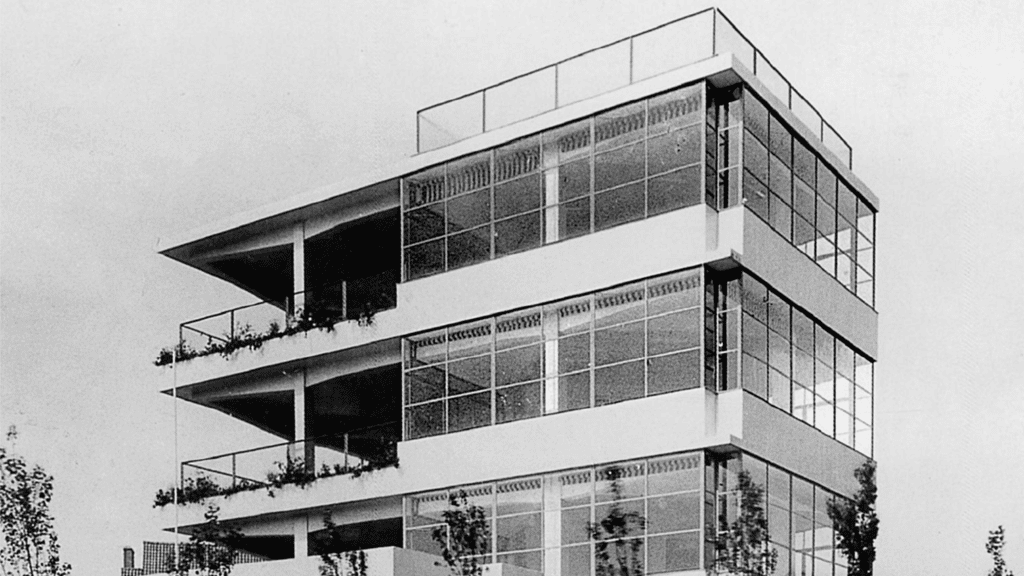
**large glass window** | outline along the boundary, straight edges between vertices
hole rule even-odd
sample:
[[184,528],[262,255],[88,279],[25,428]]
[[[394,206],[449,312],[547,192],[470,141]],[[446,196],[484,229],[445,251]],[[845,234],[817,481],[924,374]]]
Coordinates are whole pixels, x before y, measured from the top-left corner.
[[594,293],[410,337],[404,340],[404,356],[406,439],[413,439],[618,402],[703,386],[702,355],[704,280],[701,268],[656,277]]
[[717,124],[718,208],[726,208],[736,205],[738,174],[734,164],[742,149],[742,203],[848,289],[870,305],[874,305],[874,210],[820,157],[756,96],[749,90],[732,90],[714,95],[718,105],[715,117]]
[[[702,525],[705,462],[702,453],[687,453],[548,474],[410,496],[405,498],[406,547],[437,555],[441,550],[430,535],[435,528],[444,526],[442,512],[448,508],[448,495],[465,489],[470,503],[483,507],[491,536],[483,562],[502,562],[535,570],[554,576],[590,576],[593,567],[594,547],[588,532],[588,526],[603,519],[615,504],[646,519],[643,526],[633,525],[631,535],[640,541],[640,561],[647,575],[700,569],[702,565]],[[611,489],[613,480],[620,485],[620,498],[615,503]]]
[[714,366],[718,390],[729,390],[739,386],[830,436],[870,456],[872,452],[872,424],[873,362],[750,274],[741,274],[712,278],[709,298],[713,299],[717,318],[715,337],[705,339],[709,344],[705,354],[718,358]]
[[497,148],[431,168],[403,179],[403,251],[405,280],[411,280],[495,258],[701,203],[704,197],[705,127],[705,84],[700,82],[512,142]]

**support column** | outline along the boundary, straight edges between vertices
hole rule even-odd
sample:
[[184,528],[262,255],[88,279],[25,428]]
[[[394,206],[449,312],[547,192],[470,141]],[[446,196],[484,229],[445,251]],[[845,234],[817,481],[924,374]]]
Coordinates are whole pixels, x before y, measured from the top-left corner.
[[295,519],[293,524],[294,542],[294,558],[298,559],[307,557],[309,555],[308,546],[308,536],[309,530],[308,519],[308,515],[304,513]]
[[307,418],[306,405],[306,372],[303,368],[300,377],[295,379],[293,390],[293,409],[294,425],[293,432],[296,443],[291,445],[289,449],[289,456],[294,459],[302,458],[307,472],[315,472],[315,443],[311,441],[297,442],[301,440],[307,440],[310,427]]
[[293,313],[298,311],[305,306],[305,267],[304,244],[305,236],[304,223],[298,223],[293,230],[293,284],[294,304]]

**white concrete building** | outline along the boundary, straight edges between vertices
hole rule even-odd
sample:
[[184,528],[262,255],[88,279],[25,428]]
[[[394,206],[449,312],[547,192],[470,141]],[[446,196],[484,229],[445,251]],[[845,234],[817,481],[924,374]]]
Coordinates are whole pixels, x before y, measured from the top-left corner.
[[[710,571],[717,531],[737,508],[732,482],[742,466],[765,488],[770,537],[779,554],[778,574],[845,575],[845,562],[834,550],[826,500],[856,491],[853,470],[872,455],[873,367],[877,352],[877,315],[873,307],[875,195],[851,172],[852,150],[719,11],[711,9],[486,89],[419,112],[419,153],[398,166],[294,198],[175,239],[160,253],[232,283],[265,301],[181,325],[182,357],[174,365],[179,398],[216,409],[281,437],[281,445],[183,463],[184,479],[205,475],[225,487],[265,482],[276,460],[322,476],[306,486],[248,490],[209,498],[244,532],[246,549],[275,562],[240,566],[235,573],[314,574],[326,513],[342,528],[347,548],[371,549],[372,574],[422,573],[406,560],[439,553],[431,536],[452,490],[462,489],[488,512],[492,536],[487,560],[559,576],[590,576],[594,555],[584,527],[608,510],[609,469],[621,470],[625,504],[648,519],[641,538],[647,574]],[[202,522],[204,506],[190,503],[178,509],[183,531]],[[258,343],[229,354],[196,354],[209,343]],[[162,508],[168,529],[174,525],[173,504]],[[350,473],[370,461],[373,472]]]

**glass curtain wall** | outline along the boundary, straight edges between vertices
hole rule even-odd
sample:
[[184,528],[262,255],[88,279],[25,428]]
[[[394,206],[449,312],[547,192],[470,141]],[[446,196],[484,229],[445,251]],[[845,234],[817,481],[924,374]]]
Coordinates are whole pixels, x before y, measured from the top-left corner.
[[[617,479],[621,495],[618,504],[624,511],[638,513],[644,517],[646,526],[631,533],[640,543],[640,559],[647,575],[702,568],[702,503],[706,489],[702,483],[705,467],[702,453],[689,453],[571,470],[552,474],[465,487],[469,502],[484,508],[490,531],[489,553],[481,559],[485,562],[503,562],[539,571],[549,576],[591,576],[594,572],[594,548],[587,529],[589,524],[602,521],[615,503],[611,482]],[[460,488],[406,497],[406,547],[437,555],[441,548],[430,536],[435,528],[445,529],[442,513],[448,508],[448,492],[458,493]]]
[[533,135],[487,151],[444,164],[404,178],[402,199],[404,280],[412,280],[586,234],[702,202],[705,117],[705,84],[701,82],[616,108],[573,123]]
[[715,316],[715,335],[705,340],[713,343],[706,352],[718,358],[707,363],[716,366],[717,390],[742,388],[867,455],[872,455],[873,389],[873,362],[757,279],[746,273],[712,277]]
[[723,209],[743,204],[848,289],[870,305],[874,305],[875,245],[875,213],[832,168],[816,154],[785,123],[748,89],[736,87],[711,93],[709,97],[716,105],[708,107],[707,121],[708,149],[717,151],[717,207]]
[[669,274],[586,295],[404,338],[405,436],[408,440],[607,404],[702,386],[704,296],[704,269],[697,268]]
[[835,548],[835,538],[832,522],[827,513],[827,503],[838,496],[823,488],[748,454],[710,455],[707,460],[709,484],[714,486],[716,501],[716,521],[713,529],[720,535],[736,520],[740,507],[737,485],[739,471],[746,470],[751,476],[751,480],[764,490],[764,508],[768,522],[768,538],[777,555],[776,576],[847,576],[848,562],[844,554]]

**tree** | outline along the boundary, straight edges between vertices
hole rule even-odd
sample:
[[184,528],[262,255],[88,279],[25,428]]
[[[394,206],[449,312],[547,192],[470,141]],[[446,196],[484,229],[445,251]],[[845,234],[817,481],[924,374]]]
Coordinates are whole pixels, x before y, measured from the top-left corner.
[[167,560],[167,572],[175,576],[229,576],[235,563],[236,555],[242,534],[238,530],[219,522],[219,508],[211,504],[204,515],[206,522],[191,534],[189,542],[179,547],[179,556],[177,560],[172,553]]
[[618,467],[606,469],[605,473],[611,481],[610,487],[613,499],[613,503],[606,516],[596,523],[588,523],[587,531],[591,539],[595,544],[595,576],[639,576],[643,574],[643,543],[641,538],[635,537],[641,535],[646,525],[646,518],[637,511],[626,511],[621,504],[622,496],[621,479],[624,471]]
[[1013,573],[1007,568],[1003,555],[1003,550],[1005,543],[1005,535],[1003,526],[1001,524],[997,529],[989,532],[989,536],[986,545],[986,552],[992,556],[994,564],[993,569],[988,572],[989,576],[1013,576]]
[[768,538],[768,524],[763,505],[764,497],[764,489],[752,480],[750,473],[743,469],[737,476],[737,489],[739,496],[739,513],[736,519],[719,538],[716,544],[716,562],[718,571],[752,576],[767,576],[774,572],[777,561],[777,551],[771,547]]
[[854,474],[859,483],[860,487],[852,500],[836,499],[828,502],[828,513],[833,523],[837,541],[836,546],[847,558],[849,565],[848,576],[871,576],[873,572],[873,565],[876,555],[874,542],[878,535],[879,523],[875,508],[877,489],[875,482],[876,462],[869,460],[855,470]]
[[321,576],[367,576],[367,560],[365,552],[361,550],[342,552],[337,552],[343,545],[340,529],[332,520],[329,511],[324,516],[323,522],[327,532],[327,542],[323,545],[323,550],[319,555],[321,559],[319,570]]
[[[40,465],[31,466],[20,456],[8,451],[6,447],[0,447],[0,524],[4,536],[0,553],[0,570],[4,576],[68,576],[72,566],[59,560],[60,549],[49,508],[53,492],[53,479]],[[16,430],[12,427],[8,430],[7,439],[10,444],[17,438]]]
[[432,532],[432,538],[441,546],[442,556],[454,576],[480,576],[482,572],[480,557],[488,552],[490,532],[484,509],[477,505],[469,505],[467,494],[463,489],[449,494],[449,508],[441,514],[446,525],[436,527]]

